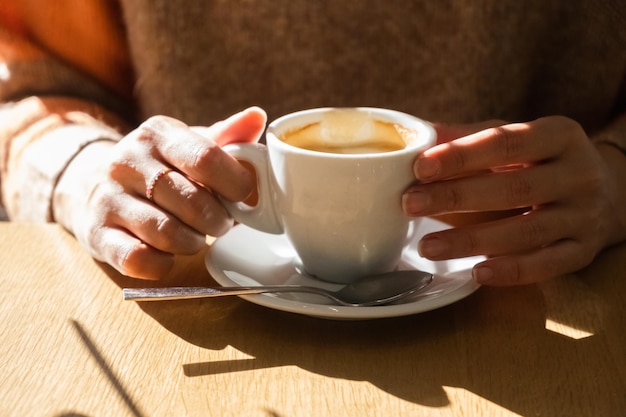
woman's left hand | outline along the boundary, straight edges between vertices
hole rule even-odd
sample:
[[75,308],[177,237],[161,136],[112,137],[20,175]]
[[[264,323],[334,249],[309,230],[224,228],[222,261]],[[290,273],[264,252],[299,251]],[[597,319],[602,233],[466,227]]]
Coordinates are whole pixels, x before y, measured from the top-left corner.
[[408,189],[403,197],[403,209],[410,216],[427,216],[454,213],[523,209],[516,214],[499,220],[459,227],[426,235],[419,244],[419,254],[434,261],[484,254],[489,258],[475,266],[473,276],[478,283],[492,285],[509,285],[531,283],[572,272],[589,264],[599,251],[615,240],[613,228],[617,220],[616,189],[606,164],[579,124],[565,117],[553,116],[526,123],[506,124],[496,122],[488,123],[491,127],[481,130],[475,126],[437,126],[440,144],[426,151],[415,161],[414,172],[419,181]]

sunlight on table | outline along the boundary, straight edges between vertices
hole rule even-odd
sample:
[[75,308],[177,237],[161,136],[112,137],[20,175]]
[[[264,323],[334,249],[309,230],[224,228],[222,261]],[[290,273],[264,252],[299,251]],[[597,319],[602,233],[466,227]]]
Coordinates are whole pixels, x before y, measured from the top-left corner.
[[589,331],[575,328],[569,326],[552,320],[547,318],[546,323],[546,329],[551,331],[573,339],[581,339],[589,337],[594,335],[594,333]]
[[541,284],[540,288],[544,296],[546,311],[546,318],[545,329],[573,339],[583,339],[597,334],[597,330],[602,328],[602,319],[605,313],[603,301],[583,283],[568,276],[564,276]]
[[[473,416],[508,417],[522,417],[522,416],[494,403],[467,390],[462,388],[445,386],[443,388],[450,400],[451,404],[480,404],[480,407],[473,409],[467,409],[461,410],[462,414],[460,415]],[[447,408],[442,410],[442,415],[448,416],[451,409]],[[481,399],[478,401],[475,399],[477,398]]]

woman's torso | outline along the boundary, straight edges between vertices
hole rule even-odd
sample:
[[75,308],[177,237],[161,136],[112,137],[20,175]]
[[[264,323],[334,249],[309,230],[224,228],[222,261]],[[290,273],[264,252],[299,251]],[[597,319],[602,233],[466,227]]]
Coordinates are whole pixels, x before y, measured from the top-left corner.
[[[57,33],[93,37],[96,48],[89,54],[61,40],[50,41],[40,32],[40,41],[114,88],[135,96],[142,116],[165,114],[177,117],[190,124],[207,124],[252,104],[265,107],[271,118],[298,109],[322,106],[380,106],[406,111],[433,121],[469,122],[487,119],[528,120],[547,114],[562,114],[577,119],[590,130],[603,125],[622,104],[620,94],[626,66],[626,21],[623,7],[609,2],[544,0],[518,1],[485,0],[411,1],[395,0],[323,1],[291,0],[120,0],[119,6],[112,0],[64,0],[71,11],[74,4],[91,4],[99,11],[91,17],[102,22],[97,25],[76,13],[56,14]],[[97,26],[104,33],[94,33]]]

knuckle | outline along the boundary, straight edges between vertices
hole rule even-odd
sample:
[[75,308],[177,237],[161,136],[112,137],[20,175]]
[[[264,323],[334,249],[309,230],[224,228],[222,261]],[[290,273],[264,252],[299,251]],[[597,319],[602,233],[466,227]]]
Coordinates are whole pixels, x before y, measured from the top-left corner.
[[200,207],[195,212],[196,222],[197,228],[205,233],[209,234],[213,233],[214,225],[220,221],[221,217],[228,217],[229,218],[224,209],[222,209],[223,213],[220,218],[220,213],[216,209],[217,204],[207,204],[207,205]]
[[224,234],[233,226],[234,220],[228,213],[224,207],[215,199],[210,199],[207,204],[204,204],[199,211],[202,221],[203,227],[203,231],[207,234],[214,237],[222,236]]
[[573,152],[574,150],[587,149],[591,145],[588,137],[582,125],[578,122],[568,117],[558,115],[539,118],[537,123],[544,123],[550,126],[546,128],[551,131],[553,135],[564,138],[564,142],[561,149],[558,150],[559,153],[564,153]]
[[163,236],[167,238],[174,236],[178,228],[176,222],[172,220],[169,216],[163,215],[162,216],[158,216],[158,218],[154,219],[154,225],[153,230],[155,230],[158,235]]
[[450,151],[451,161],[455,172],[460,172],[464,170],[467,165],[468,161],[466,155],[460,147],[451,146]]
[[546,243],[546,237],[547,231],[545,225],[539,222],[532,219],[524,218],[520,224],[519,232],[521,242],[530,248],[535,248],[540,246]]
[[457,249],[462,256],[468,256],[482,252],[480,251],[481,245],[477,236],[473,233],[464,233],[454,239],[455,244],[457,245]]
[[525,135],[520,131],[513,132],[508,128],[504,126],[500,126],[492,128],[492,136],[498,156],[501,160],[506,162],[514,160],[522,153],[525,145]]
[[106,169],[106,173],[107,177],[112,179],[117,182],[121,182],[128,178],[131,172],[134,172],[133,164],[129,163],[126,159],[119,158],[115,158],[107,165]]
[[540,120],[550,119],[550,123],[556,123],[558,126],[560,131],[567,134],[569,136],[577,136],[581,134],[581,133],[585,135],[584,130],[581,124],[574,120],[568,117],[560,115],[554,115]]
[[157,218],[154,225],[155,235],[159,237],[155,239],[155,245],[160,249],[167,252],[182,254],[194,254],[205,244],[205,236],[177,220],[167,215],[163,215]]
[[193,155],[193,166],[204,167],[211,170],[219,172],[223,169],[224,159],[224,154],[217,144],[210,142],[205,142],[205,146],[197,146]]
[[154,115],[145,120],[139,127],[139,129],[147,132],[160,133],[167,129],[170,126],[174,124],[179,125],[183,123],[171,117],[160,115]]
[[528,205],[532,191],[532,185],[520,174],[511,174],[505,185],[504,196],[505,200],[510,207],[518,207]]
[[[176,136],[178,131],[189,128],[184,123],[176,119],[167,116],[159,115],[155,115],[147,119],[136,129],[126,137],[131,140],[125,141],[129,143],[136,143],[145,148],[149,148],[150,152],[154,152],[154,148],[160,146],[167,146],[167,141],[163,140],[169,136]],[[129,150],[133,147],[130,145]]]
[[151,142],[161,135],[166,128],[167,124],[167,118],[164,116],[152,116],[141,124],[139,127],[128,136],[129,139],[133,139],[134,142],[142,143]]
[[123,138],[122,140],[112,147],[111,152],[109,153],[107,161],[110,163],[118,163],[116,164],[128,163],[136,152],[136,148],[133,144],[133,138],[134,134],[132,133]]
[[464,201],[463,195],[458,188],[453,186],[449,186],[444,190],[442,198],[443,207],[444,211],[452,212],[457,211],[462,209]]
[[95,224],[110,224],[117,215],[120,203],[120,196],[123,195],[123,189],[115,183],[101,183],[96,185],[87,198],[87,208],[90,210],[88,219]]
[[207,203],[206,193],[208,192],[196,185],[190,183],[181,186],[178,191],[181,198],[183,202],[183,208],[187,210],[191,215],[195,215],[197,213],[201,213],[206,209]]
[[152,152],[150,148],[135,141],[129,136],[127,136],[113,148],[104,165],[104,174],[109,178],[121,183],[127,181],[131,175],[138,173],[138,167],[143,159]]
[[180,190],[186,209],[186,214],[189,218],[196,219],[193,224],[197,225],[198,229],[207,234],[214,237],[221,236],[232,227],[234,221],[222,205],[208,192],[202,188],[190,186]]

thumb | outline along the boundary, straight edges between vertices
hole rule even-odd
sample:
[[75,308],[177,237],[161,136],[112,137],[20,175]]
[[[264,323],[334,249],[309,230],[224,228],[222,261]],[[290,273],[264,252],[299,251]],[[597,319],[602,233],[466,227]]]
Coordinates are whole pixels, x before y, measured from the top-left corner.
[[255,142],[259,140],[265,129],[267,118],[265,111],[258,107],[252,107],[235,114],[224,120],[216,123],[209,127],[195,126],[191,128],[194,132],[213,140],[220,146],[224,146],[232,143]]

